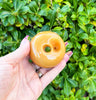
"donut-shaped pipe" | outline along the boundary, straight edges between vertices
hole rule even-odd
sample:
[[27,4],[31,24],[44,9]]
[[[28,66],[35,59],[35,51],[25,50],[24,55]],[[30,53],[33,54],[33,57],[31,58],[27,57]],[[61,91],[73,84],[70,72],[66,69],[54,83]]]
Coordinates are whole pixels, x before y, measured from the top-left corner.
[[[55,66],[60,63],[63,58],[65,54],[65,44],[62,39],[57,33],[49,31],[45,31],[41,32],[36,35],[31,39],[30,46],[30,57],[34,63],[41,67],[48,68],[54,67]],[[47,53],[46,48],[50,48],[50,51],[48,52]]]

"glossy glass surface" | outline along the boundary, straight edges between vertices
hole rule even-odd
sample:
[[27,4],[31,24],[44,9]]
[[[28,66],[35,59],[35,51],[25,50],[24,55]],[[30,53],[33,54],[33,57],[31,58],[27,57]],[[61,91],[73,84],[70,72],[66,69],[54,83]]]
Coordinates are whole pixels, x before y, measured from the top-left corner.
[[[65,54],[65,44],[62,39],[57,33],[49,31],[44,31],[39,33],[33,37],[30,43],[30,48],[31,48],[30,52],[30,56],[33,62],[39,66],[42,67],[48,68],[56,66],[63,58]],[[50,47],[51,48],[50,52],[46,52],[45,49],[46,47]]]

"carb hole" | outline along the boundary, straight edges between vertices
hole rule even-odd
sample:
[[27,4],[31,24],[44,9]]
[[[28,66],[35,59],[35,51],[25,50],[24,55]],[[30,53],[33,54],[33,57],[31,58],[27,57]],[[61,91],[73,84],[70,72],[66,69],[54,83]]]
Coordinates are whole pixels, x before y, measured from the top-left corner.
[[54,47],[54,50],[58,50],[58,47]]
[[54,50],[57,51],[61,50],[60,49],[60,47],[61,46],[58,45],[54,46]]
[[57,52],[61,49],[60,42],[58,39],[54,39],[54,38],[50,40],[50,42],[53,48],[53,50]]

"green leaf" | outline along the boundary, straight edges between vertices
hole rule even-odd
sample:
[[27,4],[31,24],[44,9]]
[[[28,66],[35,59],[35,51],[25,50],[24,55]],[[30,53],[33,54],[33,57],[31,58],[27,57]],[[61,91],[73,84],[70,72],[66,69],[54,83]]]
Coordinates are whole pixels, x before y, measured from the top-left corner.
[[80,88],[76,93],[75,97],[79,97],[78,98],[80,97],[82,92]]
[[14,39],[17,40],[18,40],[18,31],[16,30],[11,33]]
[[43,18],[39,18],[39,22],[43,23],[44,21],[44,19]]
[[96,13],[96,8],[94,7],[90,9],[90,13],[88,14],[92,15],[95,15]]
[[12,37],[10,36],[8,36],[7,41],[11,42],[12,41]]
[[82,80],[80,85],[82,86],[82,87],[87,85],[89,82],[89,80],[85,79],[87,80]]
[[79,61],[83,61],[89,59],[86,57],[80,57]]
[[65,42],[68,38],[68,31],[66,30],[64,30],[64,34],[63,39]]
[[53,87],[51,86],[49,86],[49,91],[53,93],[55,93],[55,91]]
[[79,72],[79,77],[83,79],[87,79],[89,77],[87,76],[88,74],[87,70],[81,70],[83,71]]
[[13,5],[15,10],[19,10],[22,6],[22,2],[21,4],[20,0],[13,0]]
[[47,9],[41,9],[38,14],[42,16],[47,16],[48,14],[49,13],[45,10]]
[[78,24],[80,28],[86,32],[87,34],[87,29],[85,25],[82,24],[84,23],[79,22]]
[[90,80],[90,86],[88,90],[89,94],[90,93],[96,92],[96,82],[93,80],[94,81]]
[[50,18],[49,16],[50,22],[50,27],[51,29],[54,24],[56,17],[56,10],[51,10],[49,13]]
[[75,97],[76,96],[70,96],[69,100],[76,100]]
[[76,67],[76,65],[71,63],[68,64],[68,68],[69,68],[71,73],[75,73]]
[[67,79],[71,86],[73,87],[77,87],[78,85],[78,83],[76,81],[69,78]]
[[24,20],[21,16],[17,16],[19,23],[24,24]]
[[90,50],[91,53],[96,52],[96,46],[93,46]]
[[81,46],[79,42],[76,42],[76,46],[79,50],[81,47]]
[[96,71],[96,67],[92,67],[88,68],[89,71],[94,72]]
[[77,14],[74,12],[72,12],[72,17],[71,15],[72,20],[76,20],[77,18]]
[[12,37],[10,36],[8,36],[7,40],[3,42],[3,45],[6,46],[12,46],[13,41],[12,43]]
[[80,52],[79,51],[77,48],[73,50],[73,57],[76,61],[77,60],[81,57],[78,56]]
[[48,100],[50,99],[46,96],[43,96],[43,100]]
[[73,0],[74,11],[75,10],[77,9],[78,1],[79,0]]
[[71,7],[71,3],[67,1],[63,1],[63,3],[64,3],[70,7]]
[[64,94],[67,96],[69,96],[71,89],[69,82],[65,79],[64,84]]
[[60,11],[63,13],[66,13],[70,11],[70,9],[68,5],[66,5],[62,7]]
[[85,25],[89,23],[91,21],[85,16],[79,16],[78,21],[79,23]]
[[30,10],[28,6],[25,6],[21,8],[19,12],[19,13],[26,14],[28,12],[30,12]]
[[8,26],[8,18],[5,18],[3,19],[2,20],[4,26]]
[[25,34],[30,36],[32,37],[37,34],[34,32],[35,31],[30,28],[27,29],[25,29],[24,32]]
[[81,39],[88,39],[88,34],[86,33],[80,33],[79,36]]
[[83,4],[80,4],[79,8],[78,9],[78,13],[83,11]]
[[1,11],[0,14],[0,18],[4,18],[9,16],[11,13],[8,11]]
[[93,44],[91,45],[96,46],[96,37],[90,36],[89,39],[90,44]]
[[9,2],[3,2],[2,0],[1,5],[4,10],[11,11],[12,9],[11,10]]
[[39,18],[36,16],[31,15],[29,16],[32,21],[34,22],[38,20]]
[[59,31],[63,29],[62,27],[54,27],[54,30],[59,30]]
[[49,31],[50,29],[51,28],[47,25],[44,25],[41,29],[41,31]]
[[14,29],[14,27],[13,26],[9,26],[8,29],[8,31],[13,31]]
[[60,7],[60,5],[56,3],[56,5],[54,2],[53,7],[53,9],[59,9]]
[[81,62],[79,62],[79,67],[82,71],[83,67],[83,63]]
[[0,51],[2,48],[2,43],[0,41]]
[[68,78],[68,76],[67,72],[63,71],[62,74],[64,78]]
[[89,97],[82,97],[81,100],[90,100]]
[[15,18],[16,20],[15,16],[12,15],[8,17],[8,21],[12,26],[15,22]]
[[31,11],[36,12],[37,12],[38,6],[36,2],[37,1],[31,1],[29,5],[29,6],[31,10]]
[[6,41],[2,44],[5,46],[12,46],[12,42]]
[[39,22],[35,22],[36,26],[42,27],[42,24]]

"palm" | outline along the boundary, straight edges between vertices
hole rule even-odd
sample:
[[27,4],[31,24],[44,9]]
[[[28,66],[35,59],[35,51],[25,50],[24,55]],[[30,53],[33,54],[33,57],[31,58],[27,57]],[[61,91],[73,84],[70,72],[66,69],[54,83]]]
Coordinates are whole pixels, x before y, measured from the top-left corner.
[[[2,100],[4,99],[11,100],[22,100],[23,97],[23,100],[32,100],[34,96],[35,97],[38,98],[38,95],[39,97],[42,91],[42,85],[40,80],[37,74],[33,68],[31,63],[28,62],[28,58],[26,56],[26,58],[21,61],[21,62],[14,66],[10,64],[7,64],[6,62],[2,65],[5,65],[1,67],[4,67],[0,70],[3,70],[3,75],[0,76],[3,81],[1,82],[0,80],[0,87],[2,87],[2,89],[0,89],[0,91],[3,95]],[[0,97],[2,96],[1,94]],[[14,95],[15,93],[15,97]]]

